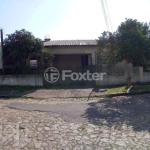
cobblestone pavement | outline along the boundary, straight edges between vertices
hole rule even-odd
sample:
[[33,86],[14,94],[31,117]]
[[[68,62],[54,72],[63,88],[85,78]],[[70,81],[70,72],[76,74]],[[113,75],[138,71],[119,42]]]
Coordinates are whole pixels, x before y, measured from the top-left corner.
[[[136,96],[128,98],[129,97],[123,97],[115,98],[107,100],[109,103],[104,103],[106,110],[105,112],[101,107],[102,116],[107,111],[107,115],[99,118],[95,116],[95,122],[88,116],[90,122],[80,123],[71,123],[63,121],[61,118],[57,118],[49,117],[46,112],[31,111],[31,112],[15,110],[16,109],[9,109],[6,105],[13,102],[35,103],[55,103],[63,101],[61,100],[43,100],[43,101],[31,99],[20,99],[1,100],[0,103],[0,150],[65,150],[128,150],[132,150],[137,149],[142,150],[146,150],[150,149],[150,112],[148,108],[150,103],[148,94],[140,97]],[[133,111],[127,109],[127,102],[129,106],[131,104],[137,107],[138,106],[146,107],[145,112],[143,108],[140,113],[135,114],[134,111],[132,116],[128,115]],[[109,113],[112,113],[116,110],[119,116],[112,119],[109,115]],[[108,104],[112,104],[110,105],[114,108],[110,111],[106,106]],[[125,114],[123,119],[121,119],[122,112],[126,113]],[[76,99],[79,101],[84,101],[84,99]],[[126,106],[123,110],[122,105]],[[73,100],[68,98],[65,102],[68,100]],[[91,109],[95,108],[91,105]],[[97,102],[95,98],[93,101]],[[84,113],[87,115],[88,111]],[[102,99],[103,103],[105,100]]]

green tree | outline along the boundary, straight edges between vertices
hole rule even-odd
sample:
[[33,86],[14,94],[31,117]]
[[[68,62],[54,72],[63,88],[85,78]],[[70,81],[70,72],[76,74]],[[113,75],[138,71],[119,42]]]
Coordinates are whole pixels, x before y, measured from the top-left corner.
[[118,45],[116,41],[116,33],[106,32],[107,31],[103,32],[101,38],[100,36],[98,42],[97,40],[98,48],[97,54],[99,58],[101,61],[101,63],[106,63],[108,65],[114,64],[115,63],[117,59],[118,49]]
[[42,51],[43,53],[44,67],[45,68],[49,67],[51,62],[53,61],[54,57],[54,56],[48,48],[44,48]]
[[42,40],[38,38],[35,38],[33,34],[31,32],[27,31],[24,29],[23,29],[19,31],[17,30],[13,33],[12,34],[8,34],[6,39],[4,39],[4,64],[6,68],[10,66],[13,66],[14,71],[26,69],[24,68],[28,67],[29,69],[29,64],[27,67],[26,62],[26,61],[28,58],[31,59],[36,59],[38,62],[38,68],[40,68],[42,67],[42,63],[41,58],[42,60],[42,51],[44,48],[44,46]]
[[[126,21],[121,23],[116,32],[112,34],[112,33],[107,34],[107,36],[101,35],[103,36],[99,37],[98,44],[98,52],[102,54],[101,55],[102,58],[105,53],[105,55],[104,59],[108,61],[105,62],[109,65],[113,57],[113,61],[119,61],[125,59],[129,59],[137,63],[135,64],[145,66],[147,65],[148,60],[150,60],[150,48],[149,50],[150,44],[149,46],[150,40],[150,35],[149,24],[145,23],[138,22],[137,20],[130,19],[126,19]],[[107,53],[103,50],[106,49]],[[115,40],[110,40],[113,39]],[[106,44],[101,44],[104,43]],[[110,47],[111,45],[111,49]]]
[[126,19],[126,21],[122,23],[121,24],[118,28],[118,32],[120,36],[118,41],[120,49],[118,55],[119,55],[123,58],[128,58],[136,61],[137,65],[140,65],[145,66],[147,62],[150,58],[149,41],[150,43],[149,32],[150,34],[149,26],[147,23],[143,23],[136,21],[138,20]]

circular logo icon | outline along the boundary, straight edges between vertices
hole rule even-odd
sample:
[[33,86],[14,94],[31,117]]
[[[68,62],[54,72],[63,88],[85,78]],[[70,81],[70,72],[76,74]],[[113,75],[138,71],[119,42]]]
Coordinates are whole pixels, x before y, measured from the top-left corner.
[[59,72],[56,68],[52,67],[50,67],[46,69],[44,73],[44,77],[46,81],[52,83],[56,82],[59,78],[60,74],[59,76]]

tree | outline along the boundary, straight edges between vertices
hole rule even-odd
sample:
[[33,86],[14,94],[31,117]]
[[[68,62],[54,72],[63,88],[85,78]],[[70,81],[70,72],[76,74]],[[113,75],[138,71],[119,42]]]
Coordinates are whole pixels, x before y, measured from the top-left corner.
[[150,57],[150,49],[149,51],[150,33],[149,26],[147,23],[143,23],[136,21],[138,20],[126,19],[126,21],[122,23],[121,24],[118,28],[118,32],[120,36],[119,36],[120,38],[118,42],[119,42],[120,49],[119,54],[122,58],[128,58],[133,60],[136,61],[137,65],[145,66],[148,59],[149,61]]
[[44,67],[44,68],[48,68],[50,65],[50,64],[54,58],[54,56],[48,48],[44,48],[42,51],[43,53]]
[[[126,19],[126,21],[121,23],[116,32],[114,33],[104,32],[101,37],[99,37],[98,44],[98,52],[101,53],[101,57],[103,57],[103,55],[105,55],[104,59],[108,61],[105,62],[110,65],[110,61],[107,60],[112,60],[114,61],[119,61],[125,59],[129,59],[137,63],[135,64],[138,65],[146,66],[148,60],[150,60],[150,44],[149,46],[150,40],[150,35],[149,24],[145,23],[138,22],[137,20],[130,19]],[[103,36],[105,35],[104,33],[107,33],[107,36]],[[106,49],[106,51],[103,50]]]
[[38,68],[41,68],[42,64],[41,57],[42,59],[42,51],[44,48],[42,40],[38,38],[35,38],[33,34],[31,32],[27,31],[24,29],[23,29],[19,31],[17,30],[12,34],[6,35],[8,36],[4,41],[4,64],[6,68],[9,66],[13,66],[13,69],[17,71],[18,70],[22,70],[28,67],[29,69],[29,65],[27,66],[26,59],[36,59],[38,62]]
[[118,49],[118,45],[116,41],[116,34],[114,33],[108,32],[104,31],[106,32],[103,32],[101,38],[100,36],[98,42],[97,40],[98,48],[97,55],[98,55],[102,63],[105,63],[110,66],[110,65],[115,63],[117,59]]

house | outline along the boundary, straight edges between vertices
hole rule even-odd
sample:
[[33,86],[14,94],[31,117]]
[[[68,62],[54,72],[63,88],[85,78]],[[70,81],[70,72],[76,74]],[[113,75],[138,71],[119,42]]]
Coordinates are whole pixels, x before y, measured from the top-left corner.
[[97,63],[96,54],[97,48],[97,44],[96,40],[52,40],[48,39],[44,41],[44,45],[47,49],[48,47],[55,57],[51,65],[52,66],[56,68],[61,70],[64,69],[69,69],[82,68],[86,66],[95,66]]

